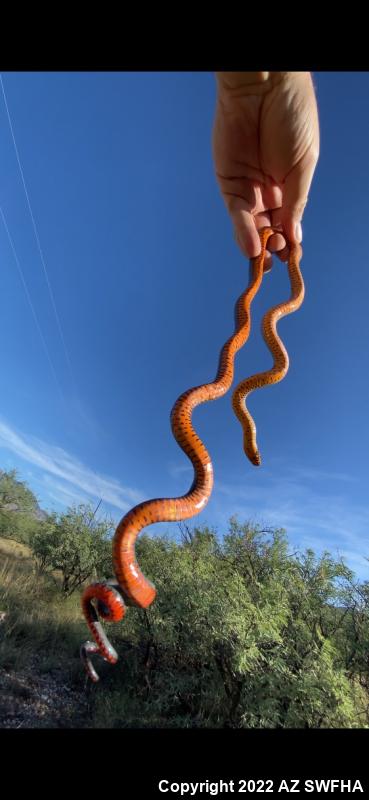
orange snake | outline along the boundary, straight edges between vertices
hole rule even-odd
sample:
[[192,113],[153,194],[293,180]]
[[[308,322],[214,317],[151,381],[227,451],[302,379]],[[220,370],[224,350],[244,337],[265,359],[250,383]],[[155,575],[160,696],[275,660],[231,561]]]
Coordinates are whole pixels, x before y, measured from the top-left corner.
[[[89,656],[99,654],[107,661],[114,664],[118,659],[118,655],[110,643],[97,616],[109,621],[120,621],[126,612],[125,604],[146,608],[154,601],[156,594],[154,587],[141,571],[135,557],[135,543],[138,535],[143,528],[153,523],[167,521],[180,521],[192,517],[201,512],[209,500],[213,485],[213,468],[209,454],[192,426],[192,411],[199,404],[223,396],[232,385],[234,373],[234,357],[247,340],[250,332],[250,306],[262,282],[267,241],[276,230],[268,227],[260,230],[261,254],[250,261],[250,284],[240,297],[236,306],[236,330],[222,348],[217,375],[214,381],[188,390],[179,397],[171,411],[171,425],[173,434],[177,442],[192,462],[195,473],[193,483],[186,495],[180,497],[148,500],[137,505],[124,516],[117,527],[113,542],[113,562],[117,583],[95,583],[85,589],[82,598],[82,610],[95,641],[84,643],[81,648],[81,656],[88,675],[95,682],[99,679]],[[273,367],[269,370],[255,375],[241,382],[236,388],[233,395],[233,408],[243,428],[245,453],[253,464],[260,465],[260,457],[256,443],[256,429],[252,418],[245,405],[246,398],[254,389],[278,382],[285,376],[289,366],[288,355],[276,331],[277,320],[301,307],[304,296],[304,285],[299,266],[302,253],[301,245],[290,245],[288,264],[291,293],[289,300],[274,307],[265,314],[262,325],[264,339],[274,358]]]

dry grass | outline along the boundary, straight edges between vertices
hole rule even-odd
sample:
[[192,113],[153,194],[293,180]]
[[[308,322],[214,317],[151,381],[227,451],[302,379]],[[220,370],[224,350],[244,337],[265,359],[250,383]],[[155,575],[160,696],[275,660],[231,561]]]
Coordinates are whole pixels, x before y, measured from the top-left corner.
[[[63,666],[70,672],[80,671],[79,648],[80,644],[86,637],[86,627],[81,613],[79,592],[64,601],[61,596],[57,578],[50,576],[37,574],[34,561],[27,552],[28,548],[8,540],[1,540],[1,550],[4,555],[3,563],[0,562],[0,667],[11,669],[18,669],[28,664],[31,658],[37,656],[41,669],[53,666]],[[8,553],[4,552],[3,541],[6,542]]]
[[119,692],[110,696],[111,666],[99,659],[97,666],[103,681],[96,686],[88,682],[80,660],[80,644],[90,637],[82,612],[80,602],[81,590],[76,591],[70,598],[63,598],[60,589],[60,577],[56,574],[39,574],[29,548],[12,540],[0,538],[0,678],[8,673],[19,677],[52,674],[65,685],[70,686],[86,700],[86,685],[88,693],[88,715],[84,721],[88,727],[114,727],[116,716],[111,707],[116,701],[120,707],[123,702]]
[[32,552],[30,548],[26,545],[7,538],[0,537],[0,549],[1,559],[5,556],[32,560]]

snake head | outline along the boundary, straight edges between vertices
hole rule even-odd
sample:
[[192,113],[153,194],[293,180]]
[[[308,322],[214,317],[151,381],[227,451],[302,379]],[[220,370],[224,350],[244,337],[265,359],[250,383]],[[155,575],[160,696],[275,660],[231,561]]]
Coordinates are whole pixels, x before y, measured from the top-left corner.
[[251,455],[253,456],[249,456],[251,462],[256,466],[260,466],[261,464],[261,457],[258,451],[256,451],[256,452]]
[[261,457],[257,447],[250,446],[250,442],[244,439],[244,451],[247,457],[253,465],[257,466],[261,466]]

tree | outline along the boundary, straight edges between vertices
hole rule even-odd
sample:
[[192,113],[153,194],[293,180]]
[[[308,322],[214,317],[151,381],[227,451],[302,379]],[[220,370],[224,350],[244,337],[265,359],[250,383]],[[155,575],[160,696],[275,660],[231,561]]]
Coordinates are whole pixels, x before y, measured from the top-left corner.
[[42,573],[52,568],[54,552],[56,544],[56,536],[57,514],[54,512],[48,516],[47,520],[40,524],[37,529],[30,538],[30,545],[35,559],[38,573]]
[[0,471],[0,510],[15,510],[28,513],[34,511],[38,508],[37,499],[25,482],[18,480],[17,471],[14,469],[8,472],[4,471]]
[[69,508],[66,513],[52,515],[48,523],[32,538],[31,545],[40,570],[60,570],[62,577],[61,591],[65,596],[69,596],[80,586],[95,573],[108,570],[107,558],[109,550],[111,564],[111,547],[107,538],[112,529],[112,523],[108,519],[96,520],[92,507],[87,504]]
[[[263,529],[250,523],[241,524],[232,518],[229,530],[221,541],[207,528],[184,529],[181,544],[164,537],[142,537],[137,544],[137,555],[141,568],[157,587],[157,600],[147,611],[130,611],[124,622],[124,642],[130,641],[136,647],[122,673],[124,698],[136,697],[140,712],[151,725],[250,727],[357,727],[357,690],[344,668],[334,635],[334,626],[328,611],[337,601],[340,581],[344,579],[342,566],[326,554],[317,559],[311,551],[298,556],[290,554],[285,531],[278,529]],[[120,636],[112,631],[118,650]]]
[[0,537],[9,538],[28,544],[30,538],[38,528],[39,524],[38,514],[40,513],[36,497],[29,488],[26,483],[17,479],[17,470],[12,470],[8,472],[0,471]]
[[369,723],[369,660],[368,656],[369,650],[369,581],[359,582],[352,576],[350,583],[346,588],[344,597],[340,607],[336,609],[337,623],[334,638],[341,657],[341,662],[351,680],[361,687],[364,693],[360,716],[362,723]]

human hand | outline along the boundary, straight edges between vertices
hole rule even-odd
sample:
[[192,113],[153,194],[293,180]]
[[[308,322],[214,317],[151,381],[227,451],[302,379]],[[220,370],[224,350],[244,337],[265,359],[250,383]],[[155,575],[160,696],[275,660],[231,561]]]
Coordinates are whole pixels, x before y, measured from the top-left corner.
[[247,259],[260,254],[259,228],[270,225],[281,231],[269,239],[265,267],[270,268],[273,251],[284,261],[288,256],[288,242],[294,243],[302,241],[301,222],[319,155],[319,121],[313,83],[310,72],[217,72],[217,102],[213,133],[213,152],[216,174],[224,200],[234,225],[236,240]]

